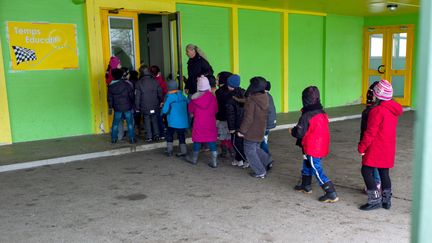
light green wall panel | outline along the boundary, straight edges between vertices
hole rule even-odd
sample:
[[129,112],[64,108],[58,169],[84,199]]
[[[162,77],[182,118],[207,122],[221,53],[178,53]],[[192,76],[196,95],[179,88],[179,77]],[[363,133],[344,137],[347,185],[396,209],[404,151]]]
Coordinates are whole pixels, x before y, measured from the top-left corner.
[[417,93],[417,74],[416,70],[418,70],[417,55],[418,51],[419,39],[419,14],[410,14],[408,15],[394,16],[372,17],[366,17],[364,21],[364,26],[378,26],[393,25],[414,24],[414,48],[413,61],[412,96],[412,107],[416,107]]
[[[76,5],[69,1],[46,0],[40,1],[14,0],[16,1],[0,1],[0,36],[2,40],[3,55],[5,66],[5,72],[11,123],[12,135],[13,142],[17,142],[71,136],[92,133],[92,122],[89,87],[88,60],[88,51],[85,24],[85,5]],[[9,43],[6,37],[6,21],[36,21],[56,23],[72,23],[77,25],[77,38],[79,54],[79,70],[23,71],[15,72],[10,71],[11,59],[9,53]]]
[[347,16],[327,15],[325,25],[325,83],[324,88],[325,92],[325,107],[332,107],[356,104],[360,103],[362,92],[362,67],[363,17],[351,17]]
[[251,78],[255,76],[261,76],[272,83],[271,93],[274,100],[277,112],[281,112],[282,96],[282,58],[282,20],[283,16],[279,13],[257,11],[251,10],[239,10],[239,61],[240,73],[242,80],[242,86],[247,87]]
[[206,55],[209,62],[213,68],[215,75],[222,71],[231,71],[231,42],[230,37],[231,29],[230,22],[231,14],[230,9],[226,8],[201,6],[185,4],[177,4],[177,11],[180,11],[181,18],[182,50],[183,55],[182,57],[185,76],[187,76],[187,63],[188,59],[184,52],[186,45],[191,43],[196,45],[202,49]]
[[324,101],[323,79],[324,73],[324,17],[320,16],[314,16],[295,14],[289,14],[288,19],[288,49],[289,83],[288,82],[289,100],[289,111],[295,111],[301,109],[302,105],[301,96],[303,89],[309,86],[314,85],[320,89],[322,101]]

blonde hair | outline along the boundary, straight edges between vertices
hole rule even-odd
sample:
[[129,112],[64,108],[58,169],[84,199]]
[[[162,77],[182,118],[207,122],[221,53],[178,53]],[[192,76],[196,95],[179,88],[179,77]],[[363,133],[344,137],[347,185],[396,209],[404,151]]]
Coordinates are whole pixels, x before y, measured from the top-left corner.
[[193,44],[188,44],[186,47],[186,49],[193,50],[197,53],[203,58],[207,61],[208,61],[206,56],[204,52],[197,46]]

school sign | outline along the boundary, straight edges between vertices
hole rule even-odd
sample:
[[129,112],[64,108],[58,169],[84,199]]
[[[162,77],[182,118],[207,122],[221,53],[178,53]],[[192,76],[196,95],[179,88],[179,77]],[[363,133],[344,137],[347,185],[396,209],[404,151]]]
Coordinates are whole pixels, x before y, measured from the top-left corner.
[[7,22],[10,55],[11,57],[12,70],[43,70],[66,69],[78,69],[78,56],[76,28],[76,24],[66,24],[30,22]]

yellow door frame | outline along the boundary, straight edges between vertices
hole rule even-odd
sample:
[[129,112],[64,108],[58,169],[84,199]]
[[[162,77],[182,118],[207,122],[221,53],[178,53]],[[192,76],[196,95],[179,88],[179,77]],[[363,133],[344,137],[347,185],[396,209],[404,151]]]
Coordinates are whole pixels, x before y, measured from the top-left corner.
[[0,38],[0,115],[1,113],[0,120],[0,144],[11,144],[12,140],[10,122],[9,108],[7,95],[7,91],[4,67],[2,47],[1,40]]
[[93,0],[91,1],[86,1],[87,22],[87,26],[89,50],[90,80],[90,86],[92,101],[93,129],[95,133],[104,133],[109,132],[110,122],[108,118],[108,111],[106,95],[107,90],[104,76],[106,68],[106,61],[104,56],[103,43],[103,39],[101,17],[102,17],[101,10],[112,9],[122,9],[122,11],[138,12],[143,13],[159,14],[167,12],[175,12],[175,2],[172,0],[125,0],[121,1],[115,0]]
[[[401,76],[405,76],[404,89],[404,98],[394,98],[394,100],[405,106],[410,106],[412,102],[412,71],[414,36],[414,25],[410,24],[409,25],[395,26],[382,26],[364,27],[364,37],[363,44],[364,42],[363,65],[363,79],[362,100],[365,104],[367,91],[369,84],[369,75],[381,76],[381,78],[389,80],[391,82],[393,75]],[[381,74],[376,70],[369,70],[369,60],[370,46],[369,37],[371,33],[368,29],[373,28],[375,33],[383,34],[383,63],[385,66],[385,73]],[[404,33],[405,31],[407,34],[406,59],[405,70],[392,70],[392,50],[393,40],[392,35],[395,33]]]

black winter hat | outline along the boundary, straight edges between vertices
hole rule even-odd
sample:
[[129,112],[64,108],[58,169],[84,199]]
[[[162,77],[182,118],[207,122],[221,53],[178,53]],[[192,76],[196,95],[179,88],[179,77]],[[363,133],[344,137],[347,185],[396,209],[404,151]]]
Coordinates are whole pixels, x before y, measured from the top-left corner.
[[217,75],[219,79],[218,82],[219,80],[219,86],[224,85],[228,84],[227,83],[228,78],[233,74],[230,72],[224,71],[222,72],[221,72]]
[[267,85],[267,81],[262,77],[256,76],[258,77],[254,77],[250,80],[250,84],[247,91],[248,94],[260,93],[264,93]]

